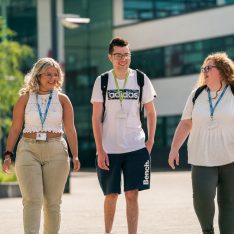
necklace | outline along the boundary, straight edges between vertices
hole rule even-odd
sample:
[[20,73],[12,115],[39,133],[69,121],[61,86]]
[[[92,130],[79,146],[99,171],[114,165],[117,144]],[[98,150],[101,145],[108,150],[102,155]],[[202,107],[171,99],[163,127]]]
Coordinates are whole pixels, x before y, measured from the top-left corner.
[[52,90],[44,91],[39,89],[38,92],[38,94],[49,94],[51,91]]

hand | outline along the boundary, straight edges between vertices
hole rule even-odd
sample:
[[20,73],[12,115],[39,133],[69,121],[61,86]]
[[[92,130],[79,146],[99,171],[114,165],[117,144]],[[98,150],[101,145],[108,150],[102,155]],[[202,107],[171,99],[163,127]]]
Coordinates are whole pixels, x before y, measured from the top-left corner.
[[179,155],[178,151],[171,151],[169,155],[168,162],[170,166],[174,171],[175,167],[174,161],[175,161],[177,166],[179,166]]
[[147,149],[150,155],[151,152],[153,147],[154,141],[147,140],[145,144]]
[[78,158],[79,157],[73,157],[73,170],[74,172],[78,172],[80,168],[80,162]]
[[3,166],[2,169],[3,167],[3,172],[9,174],[10,173],[9,169],[10,169],[11,162],[11,158],[10,157],[6,157],[4,160]]
[[103,150],[99,152],[98,153],[98,157],[97,155],[98,159],[97,157],[98,164],[98,167],[104,170],[109,170],[109,158],[105,151]]

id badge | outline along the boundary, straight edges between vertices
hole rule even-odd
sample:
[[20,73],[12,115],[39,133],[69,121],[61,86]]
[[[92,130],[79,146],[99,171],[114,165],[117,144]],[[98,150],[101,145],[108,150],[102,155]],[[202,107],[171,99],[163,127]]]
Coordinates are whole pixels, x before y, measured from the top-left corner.
[[40,132],[36,133],[36,140],[42,141],[46,141],[47,139],[47,133],[43,132]]
[[212,130],[218,127],[218,124],[216,120],[210,120],[208,128],[210,130]]
[[127,117],[127,113],[123,111],[120,111],[116,113],[116,118],[121,119],[126,119]]

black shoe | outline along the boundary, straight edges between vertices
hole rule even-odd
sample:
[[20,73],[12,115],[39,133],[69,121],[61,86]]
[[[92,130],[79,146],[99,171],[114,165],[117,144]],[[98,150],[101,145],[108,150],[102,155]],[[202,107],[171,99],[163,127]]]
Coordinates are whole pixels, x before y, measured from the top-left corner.
[[214,231],[213,227],[212,229],[207,230],[203,230],[203,234],[215,234]]

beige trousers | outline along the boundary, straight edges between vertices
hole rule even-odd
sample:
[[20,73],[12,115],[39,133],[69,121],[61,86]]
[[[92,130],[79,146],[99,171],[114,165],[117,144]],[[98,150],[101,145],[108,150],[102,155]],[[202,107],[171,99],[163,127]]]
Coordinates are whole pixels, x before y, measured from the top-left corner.
[[66,141],[62,138],[54,138],[47,141],[37,141],[33,139],[29,139],[23,137],[18,144],[16,155],[16,172],[23,200],[23,210],[24,230],[25,234],[39,234],[40,225],[41,209],[43,204],[44,216],[44,234],[58,234],[60,225],[60,208],[61,200],[67,178],[70,168],[70,166]]

